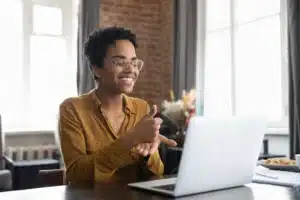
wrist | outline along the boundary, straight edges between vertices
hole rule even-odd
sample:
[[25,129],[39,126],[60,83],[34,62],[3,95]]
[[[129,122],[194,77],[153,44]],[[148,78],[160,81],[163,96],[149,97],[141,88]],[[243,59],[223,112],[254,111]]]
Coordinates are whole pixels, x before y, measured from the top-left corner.
[[129,134],[125,134],[122,138],[119,139],[122,139],[124,143],[127,147],[131,149],[132,148],[138,144],[138,143],[135,139],[133,135],[131,133],[127,133]]

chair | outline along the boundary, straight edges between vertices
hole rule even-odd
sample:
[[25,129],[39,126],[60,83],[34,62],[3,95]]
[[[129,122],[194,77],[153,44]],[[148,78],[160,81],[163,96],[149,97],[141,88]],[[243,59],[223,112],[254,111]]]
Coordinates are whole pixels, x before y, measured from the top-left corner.
[[63,185],[65,184],[64,177],[64,169],[54,169],[52,170],[40,170],[37,176],[36,185],[36,187],[45,187],[56,186]]
[[0,191],[4,191],[11,190],[12,188],[12,175],[10,171],[6,169],[5,169],[7,161],[7,159],[4,155],[4,143],[5,137],[4,139],[4,134],[2,131],[1,114],[0,116]]
[[[65,183],[65,177],[64,172],[65,174],[64,164],[62,158],[60,150],[55,156],[56,158],[55,159],[59,160],[61,164],[61,168],[59,169],[44,170],[40,170],[37,176],[36,181],[36,187],[44,187],[55,186],[64,185]],[[60,148],[60,141],[59,136],[57,131],[55,131],[54,136],[55,142]]]

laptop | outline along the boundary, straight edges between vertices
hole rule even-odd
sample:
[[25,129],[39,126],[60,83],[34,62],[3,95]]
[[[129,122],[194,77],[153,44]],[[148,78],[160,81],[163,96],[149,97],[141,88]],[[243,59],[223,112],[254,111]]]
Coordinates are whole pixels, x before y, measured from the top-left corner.
[[225,118],[212,118],[196,116],[191,119],[187,132],[183,150],[179,166],[177,177],[164,179],[132,183],[128,184],[129,187],[150,191],[176,197],[231,188],[239,187],[252,182],[252,178],[255,173],[256,166],[264,136],[267,127],[265,120],[254,118],[231,117]]

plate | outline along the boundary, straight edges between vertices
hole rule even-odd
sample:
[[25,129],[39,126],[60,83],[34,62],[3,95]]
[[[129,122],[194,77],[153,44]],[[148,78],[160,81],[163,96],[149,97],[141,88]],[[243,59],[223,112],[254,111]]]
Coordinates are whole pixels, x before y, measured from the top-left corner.
[[274,170],[286,171],[293,172],[300,172],[300,168],[296,166],[286,165],[276,165],[264,164],[264,160],[260,160],[259,159],[258,164],[269,169]]

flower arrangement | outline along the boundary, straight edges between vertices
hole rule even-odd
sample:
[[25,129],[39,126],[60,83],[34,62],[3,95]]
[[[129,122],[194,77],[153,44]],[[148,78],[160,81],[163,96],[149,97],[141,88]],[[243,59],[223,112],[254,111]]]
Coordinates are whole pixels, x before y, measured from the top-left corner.
[[181,99],[175,100],[174,95],[172,91],[170,93],[170,101],[165,100],[162,104],[162,114],[169,118],[171,120],[177,125],[178,129],[185,130],[189,124],[190,118],[196,114],[196,93],[195,89],[192,89],[188,92],[184,91],[183,90]]

